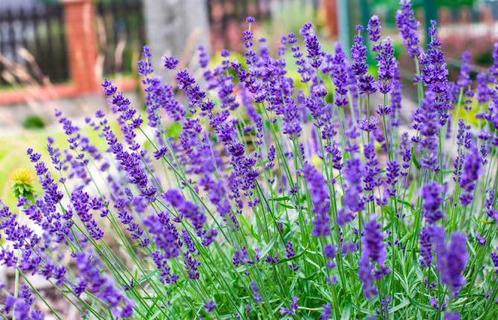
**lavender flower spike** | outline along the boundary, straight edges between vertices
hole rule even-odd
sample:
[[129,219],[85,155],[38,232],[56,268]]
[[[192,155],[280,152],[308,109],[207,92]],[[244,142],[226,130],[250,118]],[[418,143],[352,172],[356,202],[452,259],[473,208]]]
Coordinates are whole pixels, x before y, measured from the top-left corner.
[[331,234],[330,225],[330,219],[329,215],[330,207],[330,203],[329,192],[327,187],[327,183],[323,176],[318,172],[314,166],[307,164],[303,170],[304,176],[308,183],[311,193],[314,210],[316,216],[313,222],[314,224],[313,235],[318,237],[321,236],[327,236]]
[[422,50],[420,47],[420,39],[418,31],[419,25],[420,27],[420,22],[416,19],[414,11],[412,7],[411,0],[401,0],[400,5],[400,10],[397,11],[396,18],[396,23],[398,28],[400,32],[405,46],[409,55],[413,58],[419,58]]
[[384,234],[382,231],[381,226],[377,221],[375,215],[365,226],[364,235],[362,239],[363,243],[363,250],[359,267],[359,277],[363,284],[363,289],[365,297],[369,299],[378,294],[378,291],[375,285],[375,280],[381,278],[390,272],[389,268],[384,265],[387,257],[387,253],[384,241]]
[[[380,40],[381,36],[381,26],[379,16],[375,15],[370,18],[370,19],[368,23],[368,29],[367,27],[369,39],[374,43],[376,43]],[[376,51],[375,47],[374,46],[374,51]]]
[[445,268],[442,276],[443,280],[450,288],[454,296],[458,295],[462,287],[465,283],[465,278],[463,274],[469,259],[466,243],[466,237],[462,232],[457,232],[452,235],[444,260]]

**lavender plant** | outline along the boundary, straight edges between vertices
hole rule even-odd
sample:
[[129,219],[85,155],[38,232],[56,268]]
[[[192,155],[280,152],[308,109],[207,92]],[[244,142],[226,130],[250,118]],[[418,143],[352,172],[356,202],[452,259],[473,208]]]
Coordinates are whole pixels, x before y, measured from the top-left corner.
[[[199,63],[204,79],[196,79],[190,71],[179,68],[179,60],[165,56],[164,67],[171,71],[173,81],[165,83],[155,75],[147,46],[138,67],[145,93],[146,113],[137,110],[110,80],[102,84],[112,113],[99,112],[85,121],[98,134],[107,147],[96,147],[83,131],[59,111],[56,115],[66,135],[68,147],[62,149],[49,137],[47,148],[50,160],[31,148],[27,152],[44,191],[39,194],[17,182],[18,208],[0,205],[0,228],[5,241],[0,252],[1,263],[16,272],[15,289],[3,302],[2,314],[17,319],[43,319],[42,308],[58,319],[66,318],[32,283],[32,275],[42,276],[82,317],[93,319],[348,319],[352,318],[407,319],[497,319],[498,275],[497,227],[498,215],[498,80],[495,66],[478,76],[477,95],[473,95],[469,53],[465,54],[459,80],[451,83],[435,21],[432,26],[427,48],[420,46],[419,27],[409,0],[403,0],[396,18],[403,42],[416,70],[414,78],[418,101],[410,119],[402,118],[403,88],[391,38],[382,38],[379,17],[373,17],[367,27],[358,26],[350,58],[338,43],[333,54],[323,50],[312,24],[304,24],[300,35],[290,34],[282,37],[277,56],[272,56],[264,38],[256,40],[250,26],[256,21],[249,16],[243,38],[245,50],[242,62],[223,50],[221,63],[210,69],[205,48],[199,48]],[[379,72],[371,76],[367,63],[367,41],[371,41]],[[459,118],[472,109],[478,114],[472,125]],[[167,128],[173,122],[182,127],[179,136],[171,135]],[[291,78],[289,64],[298,66],[299,80]],[[21,214],[31,221],[22,223]]]

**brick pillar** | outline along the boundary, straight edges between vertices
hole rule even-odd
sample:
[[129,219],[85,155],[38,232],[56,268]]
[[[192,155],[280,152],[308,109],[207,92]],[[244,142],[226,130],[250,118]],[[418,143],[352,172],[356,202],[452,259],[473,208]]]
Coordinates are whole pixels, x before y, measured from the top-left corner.
[[333,38],[338,38],[339,32],[338,24],[337,5],[336,0],[323,0],[324,10],[325,8],[326,22],[327,28],[329,32],[329,36]]
[[64,6],[66,37],[68,47],[70,74],[72,80],[76,86],[78,93],[90,93],[99,92],[100,88],[96,70],[98,52],[97,45],[96,20],[95,5],[93,0],[63,0]]
[[446,25],[451,23],[452,21],[451,13],[449,9],[447,8],[440,8],[438,13],[439,15],[439,19],[440,25]]

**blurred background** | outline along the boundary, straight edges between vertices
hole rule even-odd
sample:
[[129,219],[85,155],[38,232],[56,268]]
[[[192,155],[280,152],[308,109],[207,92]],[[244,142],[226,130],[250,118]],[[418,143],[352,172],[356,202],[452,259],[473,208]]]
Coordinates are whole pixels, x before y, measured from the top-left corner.
[[[257,34],[273,39],[269,45],[276,47],[279,37],[285,33],[298,31],[304,22],[313,21],[325,41],[340,41],[348,47],[356,24],[365,24],[372,14],[380,15],[386,36],[391,34],[395,40],[402,67],[411,63],[405,63],[400,39],[395,29],[395,14],[399,4],[397,0],[135,0],[0,0],[0,128],[12,127],[39,128],[50,124],[51,118],[46,105],[58,104],[71,113],[82,113],[82,105],[94,104],[100,93],[99,84],[103,78],[115,79],[124,91],[136,91],[139,83],[136,78],[136,63],[140,56],[141,47],[146,43],[150,45],[157,62],[164,53],[181,57],[184,66],[190,63],[198,44],[206,45],[213,56],[223,49],[240,51],[244,18],[250,14],[258,19]],[[467,48],[472,51],[476,67],[490,65],[492,44],[497,36],[498,0],[412,0],[425,29],[429,20],[438,19],[441,24],[441,35],[451,66],[457,68],[460,55]]]
[[[198,44],[206,46],[214,61],[218,60],[221,49],[230,49],[236,57],[242,48],[241,33],[247,26],[244,21],[247,16],[254,16],[258,21],[253,29],[258,37],[268,37],[270,48],[276,50],[281,36],[290,32],[298,33],[301,26],[308,21],[313,22],[327,50],[332,50],[335,41],[341,41],[346,47],[350,45],[356,23],[366,25],[370,16],[376,14],[382,19],[383,35],[392,37],[405,81],[404,92],[408,101],[414,88],[411,82],[413,63],[405,53],[395,25],[395,17],[399,4],[399,0],[0,0],[0,198],[9,198],[8,176],[15,168],[24,165],[24,150],[30,145],[45,145],[47,135],[63,135],[53,117],[54,110],[59,109],[77,121],[83,122],[83,118],[106,105],[99,85],[104,78],[112,79],[137,106],[144,105],[136,70],[143,44],[151,46],[157,73],[168,78],[160,66],[160,57],[165,54],[180,57],[181,66],[196,70]],[[458,75],[459,58],[464,50],[471,50],[473,55],[473,74],[492,63],[492,47],[498,36],[498,0],[412,0],[421,24],[421,30],[425,35],[429,20],[436,19],[440,21],[440,33],[452,76]]]

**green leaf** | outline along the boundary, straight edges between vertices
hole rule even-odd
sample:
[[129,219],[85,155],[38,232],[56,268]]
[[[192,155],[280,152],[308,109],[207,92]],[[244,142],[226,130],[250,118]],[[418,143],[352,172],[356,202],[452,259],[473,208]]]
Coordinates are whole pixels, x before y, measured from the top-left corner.
[[415,154],[416,153],[412,153],[412,161],[417,169],[420,169],[421,167],[421,166]]
[[175,122],[167,129],[166,134],[166,136],[174,139],[178,139],[182,131],[182,127],[180,123],[179,122]]
[[290,197],[288,196],[279,196],[281,197],[277,197],[269,198],[269,201],[285,201],[290,200]]
[[404,301],[397,305],[393,307],[389,310],[389,313],[393,313],[402,309],[409,305],[410,305],[410,301],[407,299],[404,300]]
[[346,320],[350,319],[351,310],[351,306],[348,302],[342,311],[341,320]]

